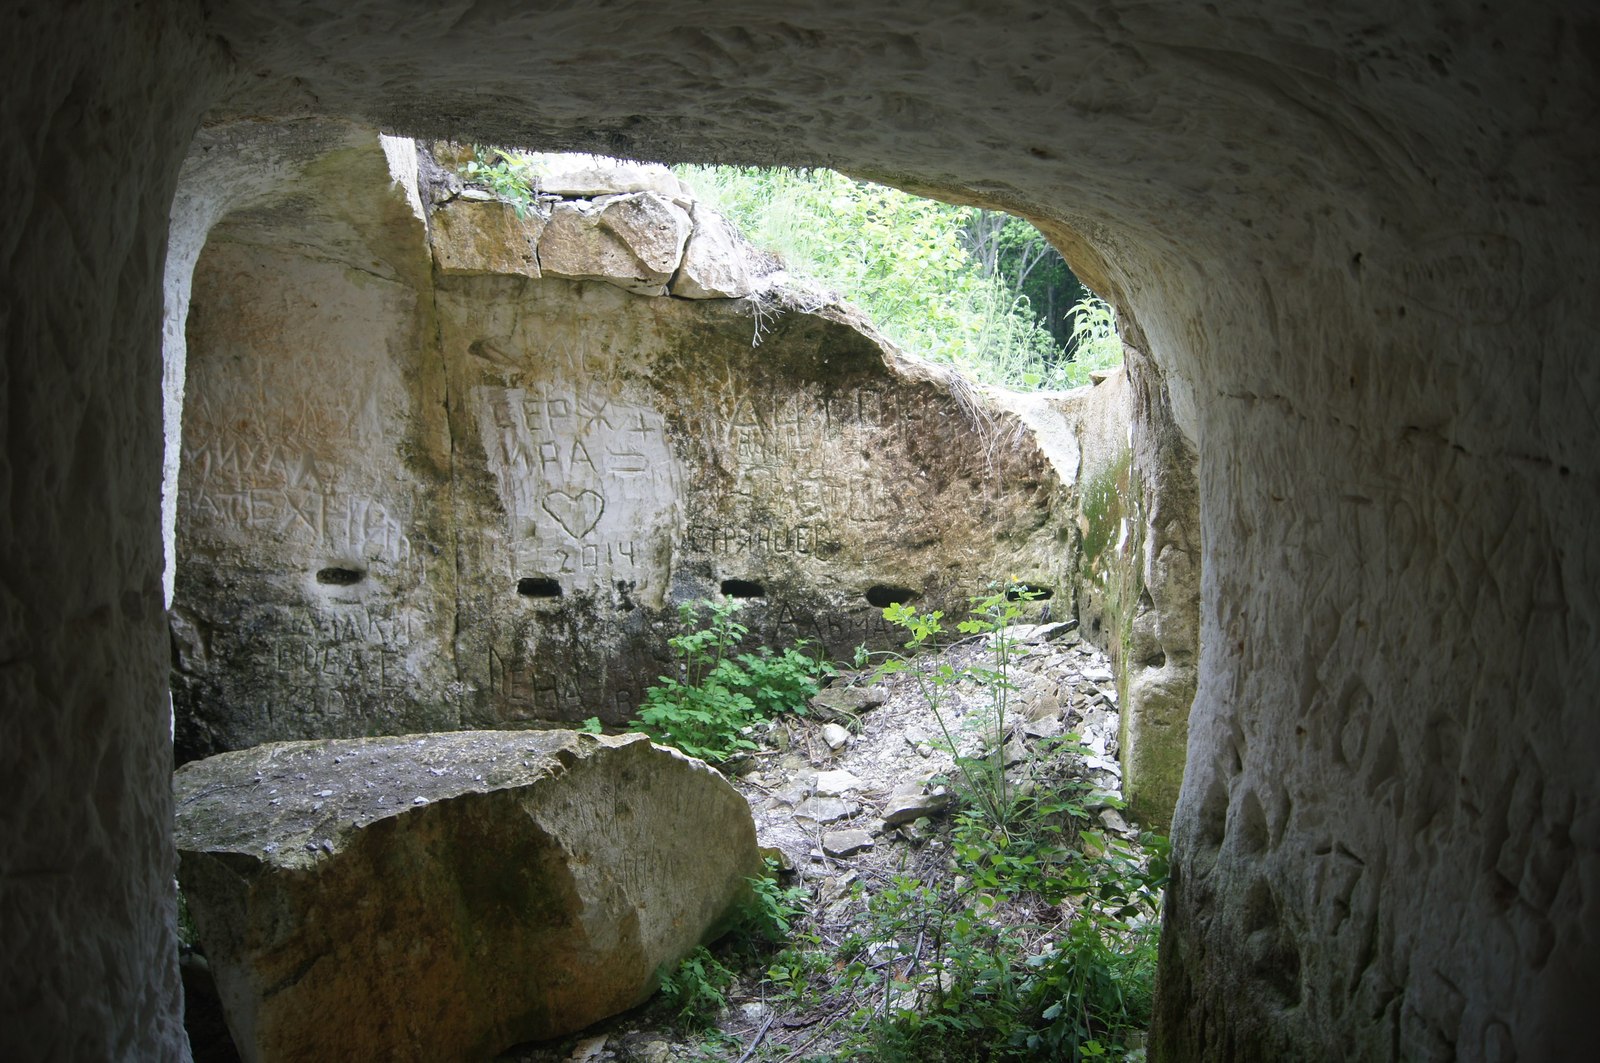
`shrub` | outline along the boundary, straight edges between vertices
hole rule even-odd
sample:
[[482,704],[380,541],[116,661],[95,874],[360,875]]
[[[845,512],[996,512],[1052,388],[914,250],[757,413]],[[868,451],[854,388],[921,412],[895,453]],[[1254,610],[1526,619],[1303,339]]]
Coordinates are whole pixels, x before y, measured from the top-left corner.
[[699,946],[674,968],[659,972],[660,994],[673,1011],[675,1023],[686,1029],[703,1031],[713,1026],[719,1014],[727,1004],[726,995],[737,977],[735,972],[725,965],[704,946]]
[[[835,956],[842,962],[837,990],[869,1001],[854,1014],[860,1026],[846,1054],[877,1060],[979,1060],[1088,1059],[1121,1055],[1150,1018],[1160,900],[1167,874],[1167,840],[1146,834],[1142,856],[1121,840],[1088,829],[1087,783],[1076,781],[1037,787],[1027,796],[1016,795],[1006,777],[1001,749],[1006,733],[1015,645],[1008,634],[1030,592],[1014,582],[973,600],[972,613],[957,630],[986,639],[987,661],[963,668],[917,659],[944,630],[943,616],[890,605],[884,617],[909,631],[906,654],[889,654],[877,673],[910,675],[934,709],[957,768],[950,782],[966,808],[956,815],[950,839],[951,878],[922,882],[901,875],[864,900],[865,911]],[[983,710],[976,715],[990,753],[963,755],[948,721],[948,702],[958,684],[976,685]],[[1066,735],[1045,756],[1085,752],[1075,736]],[[791,981],[799,965],[784,968]]]
[[[989,649],[989,663],[958,669],[946,664],[924,665],[917,655],[944,631],[942,610],[920,614],[908,604],[889,605],[882,613],[887,621],[905,629],[911,637],[905,644],[906,653],[857,651],[859,664],[875,656],[883,658],[874,676],[904,673],[912,677],[932,708],[943,735],[943,743],[955,762],[958,794],[980,810],[994,828],[1005,829],[1011,821],[1015,799],[1004,771],[1004,747],[1009,728],[1010,695],[1016,688],[1009,677],[1016,646],[1007,629],[1022,617],[1023,603],[1038,596],[1038,592],[1014,581],[1003,587],[995,585],[989,594],[972,599],[971,615],[956,626],[962,634],[984,636]],[[958,685],[975,684],[981,689],[986,710],[975,720],[983,753],[977,756],[965,754],[950,726],[946,701]]]
[[748,635],[748,629],[733,618],[743,604],[736,600],[720,603],[706,600],[679,605],[681,632],[668,641],[678,665],[678,676],[659,676],[656,685],[648,690],[634,729],[710,763],[723,763],[742,751],[758,748],[745,732],[754,724],[786,712],[804,713],[808,699],[818,693],[818,681],[832,671],[828,664],[806,655],[803,642],[776,654],[766,647],[734,657],[734,652]]
[[[685,166],[674,169],[706,202],[735,222],[755,244],[779,254],[790,272],[811,279],[859,305],[891,340],[917,355],[952,366],[979,382],[1021,389],[1073,387],[1088,383],[1088,370],[1121,363],[1121,343],[1104,340],[1116,331],[1111,307],[1086,291],[1036,228],[1021,219],[975,208],[938,202],[824,169],[803,170]],[[1064,324],[1073,321],[1070,339]]]

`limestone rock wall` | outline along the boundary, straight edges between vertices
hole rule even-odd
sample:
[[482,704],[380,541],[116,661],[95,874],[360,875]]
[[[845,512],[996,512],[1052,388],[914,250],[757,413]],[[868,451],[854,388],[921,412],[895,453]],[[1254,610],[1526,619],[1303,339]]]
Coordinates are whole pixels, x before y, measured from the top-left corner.
[[1117,754],[1123,774],[1123,790],[1139,823],[1154,830],[1169,825],[1183,776],[1188,717],[1194,693],[1199,643],[1199,521],[1194,449],[1173,417],[1162,372],[1136,348],[1128,347],[1126,367],[1097,374],[1093,385],[1058,394],[994,396],[1026,424],[1061,478],[1073,484],[1071,552],[1073,605],[1083,635],[1110,655],[1122,708]]
[[[861,319],[770,283],[746,299],[710,298],[711,291],[754,287],[772,267],[713,214],[692,202],[667,170],[600,162],[549,177],[560,189],[521,211],[437,177],[424,190],[434,207],[426,227],[371,136],[363,147],[340,139],[269,200],[226,215],[199,260],[192,291],[174,630],[179,758],[272,740],[630,718],[666,661],[680,601],[742,597],[745,621],[768,644],[807,638],[830,656],[898,642],[879,613],[896,596],[958,616],[987,580],[1010,574],[1061,593],[1057,608],[1070,613],[1073,491],[1019,422],[953,376],[896,355]],[[696,298],[666,298],[693,271]]]
[[[279,178],[240,202],[211,231],[193,274],[187,335],[189,351],[179,498],[177,586],[172,615],[177,748],[182,759],[275,738],[447,729],[460,723],[453,696],[454,549],[444,375],[436,354],[431,267],[415,191],[394,179],[377,134],[334,125],[276,131],[299,146],[293,169],[263,167]],[[239,137],[218,137],[217,154],[227,154]]]
[[1120,743],[1126,796],[1135,815],[1144,823],[1169,824],[1183,782],[1188,736],[1188,722],[1196,690],[1200,644],[1201,531],[1195,449],[1174,418],[1165,375],[1141,350],[1127,347],[1127,371],[1133,402],[1129,424],[1132,446],[1133,500],[1137,508],[1136,596],[1124,596],[1120,617],[1122,637],[1115,656],[1122,698]]
[[0,1057],[8,1059],[187,1060],[176,949],[170,741],[160,528],[162,263],[170,208],[188,141],[221,80],[222,67],[190,8],[167,4],[116,9],[38,4],[8,11],[0,45],[0,179],[11,205],[0,221],[0,566]]

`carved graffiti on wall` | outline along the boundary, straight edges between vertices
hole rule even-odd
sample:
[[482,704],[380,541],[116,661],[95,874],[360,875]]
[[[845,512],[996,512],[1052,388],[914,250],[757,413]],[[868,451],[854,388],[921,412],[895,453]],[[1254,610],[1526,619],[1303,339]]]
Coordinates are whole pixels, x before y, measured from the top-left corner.
[[589,341],[582,337],[573,347],[529,361],[550,371],[547,377],[514,387],[483,385],[469,391],[480,437],[506,518],[504,546],[518,575],[563,576],[565,590],[592,590],[622,578],[647,593],[664,585],[667,573],[655,563],[674,533],[681,479],[678,460],[667,440],[663,418],[638,387],[615,376],[589,351]]

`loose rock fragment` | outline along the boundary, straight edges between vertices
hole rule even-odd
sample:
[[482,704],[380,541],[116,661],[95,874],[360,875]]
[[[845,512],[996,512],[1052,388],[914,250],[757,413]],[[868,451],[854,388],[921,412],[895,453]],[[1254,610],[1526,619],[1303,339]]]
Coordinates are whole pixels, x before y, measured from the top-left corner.
[[895,827],[944,810],[949,805],[949,796],[943,787],[936,788],[930,793],[925,791],[925,785],[919,782],[913,782],[896,788],[884,806],[883,817],[886,827]]
[[795,817],[807,818],[819,823],[834,822],[852,815],[858,806],[835,797],[826,797],[818,796],[808,798],[801,802],[794,810]]
[[863,829],[850,829],[826,833],[823,839],[823,850],[827,855],[840,858],[851,856],[873,847],[875,843],[871,834]]
[[816,794],[837,796],[852,790],[859,790],[863,788],[863,782],[849,771],[841,770],[819,772],[813,788]]

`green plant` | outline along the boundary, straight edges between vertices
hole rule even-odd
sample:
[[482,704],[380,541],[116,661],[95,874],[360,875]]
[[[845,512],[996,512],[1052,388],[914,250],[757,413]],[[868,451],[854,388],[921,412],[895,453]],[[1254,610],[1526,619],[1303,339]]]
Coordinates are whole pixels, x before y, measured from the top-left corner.
[[723,763],[740,752],[758,747],[745,733],[754,724],[787,711],[804,713],[807,700],[818,692],[818,681],[832,670],[828,664],[805,655],[802,643],[775,654],[768,647],[734,657],[734,652],[749,633],[734,617],[743,604],[736,600],[721,603],[706,601],[679,605],[680,632],[668,641],[678,665],[676,676],[659,676],[656,685],[648,690],[633,728],[711,763]]
[[[972,614],[955,629],[985,646],[977,661],[961,667],[918,656],[944,633],[943,615],[890,607],[909,635],[905,651],[885,656],[878,672],[911,675],[936,709],[947,747],[957,754],[950,782],[963,802],[948,822],[948,849],[922,848],[920,860],[945,851],[945,873],[863,874],[845,901],[844,933],[832,932],[805,911],[805,890],[779,886],[774,865],[750,883],[750,895],[731,934],[713,950],[698,950],[662,978],[664,996],[681,1026],[705,1031],[727,1003],[736,969],[760,962],[768,998],[782,997],[792,1010],[828,1015],[826,1055],[805,1058],[884,1061],[1087,1060],[1122,1057],[1149,1021],[1161,895],[1167,873],[1166,839],[1147,835],[1136,845],[1096,829],[1086,800],[1091,788],[1065,766],[1086,750],[1073,734],[1034,745],[1023,766],[1034,785],[1013,788],[995,751],[1011,716],[1016,646],[1008,629],[1023,616],[1031,591],[1013,579],[974,600]],[[733,607],[701,604],[683,609],[678,683],[704,682],[727,664],[750,671],[734,650],[744,633]],[[978,752],[961,753],[951,701],[959,688],[977,695]]]
[[795,886],[784,888],[779,883],[779,868],[776,860],[768,858],[764,861],[767,873],[745,879],[751,891],[742,907],[733,934],[744,942],[757,946],[781,943],[789,937],[795,920],[802,914],[807,894],[803,887]]
[[1087,370],[1075,369],[1074,353],[1066,347],[1068,308],[1085,291],[1044,237],[1024,220],[991,211],[933,201],[831,171],[687,166],[674,170],[706,202],[733,220],[755,243],[779,254],[789,271],[834,289],[866,311],[876,326],[898,344],[918,355],[950,365],[981,382],[1016,388],[1059,388],[1087,382]]
[[[756,243],[779,254],[791,272],[836,289],[863,308],[884,333],[909,351],[952,366],[980,382],[1021,389],[1072,387],[1087,383],[1089,370],[1121,363],[1121,344],[1110,307],[1083,288],[1045,238],[1028,222],[1002,213],[933,201],[824,169],[797,170],[680,165],[674,170],[706,202],[728,216]],[[549,156],[488,146],[474,146],[474,157],[458,167],[461,178],[513,205],[520,216],[533,208]]]
[[1072,387],[1088,383],[1090,371],[1121,365],[1123,358],[1123,343],[1117,326],[1115,310],[1105,300],[1093,295],[1086,295],[1069,310],[1073,321],[1069,349],[1071,362],[1065,376]]
[[674,1014],[674,1021],[684,1029],[704,1031],[710,1028],[727,1003],[726,995],[736,979],[736,973],[720,961],[704,946],[699,946],[672,969],[658,972],[661,995]]
[[[879,1060],[980,1060],[1089,1059],[1122,1054],[1134,1033],[1148,1025],[1156,954],[1156,916],[1165,875],[1165,841],[1149,837],[1148,860],[1107,861],[1064,844],[1047,820],[1023,818],[1016,836],[990,831],[980,815],[958,819],[952,838],[953,879],[925,882],[900,874],[864,899],[864,910],[835,954],[833,989],[859,1002],[851,1016],[859,1032],[849,1037],[843,1057]],[[783,971],[792,996],[805,968],[793,960]]]
[[[1008,630],[1023,614],[1023,603],[1038,596],[1038,592],[1014,580],[1004,586],[993,586],[988,594],[973,598],[970,616],[956,625],[961,633],[983,637],[989,650],[989,663],[957,669],[946,662],[924,667],[918,653],[931,647],[931,640],[943,633],[943,611],[919,613],[908,604],[893,604],[882,611],[885,619],[909,632],[904,654],[887,650],[872,655],[858,649],[858,664],[876,656],[883,658],[874,675],[878,677],[902,672],[911,676],[930,705],[941,730],[945,746],[955,763],[958,795],[979,808],[994,828],[1006,829],[1014,811],[1014,793],[1005,773],[1005,747],[1009,726],[1009,700],[1015,688],[1010,675],[1016,645]],[[951,693],[964,682],[978,685],[987,705],[976,721],[979,745],[983,752],[976,756],[966,754],[952,731],[946,706]]]
[[[923,882],[901,874],[862,898],[863,912],[835,955],[835,989],[860,1001],[853,1016],[860,1032],[848,1038],[844,1057],[880,1060],[1092,1059],[1119,1055],[1149,1020],[1160,900],[1167,873],[1166,840],[1146,835],[1140,848],[1089,828],[1088,783],[1071,778],[1039,778],[1029,792],[1017,793],[1006,778],[999,746],[1006,734],[1016,646],[1007,629],[1022,617],[1030,589],[1013,580],[974,600],[971,616],[956,627],[964,635],[984,639],[983,662],[962,667],[918,657],[944,632],[943,614],[891,606],[884,615],[907,630],[906,652],[885,655],[877,674],[907,674],[930,701],[956,765],[951,782],[966,807],[953,817],[949,846],[952,878]],[[978,690],[980,754],[963,755],[948,717],[949,702],[960,685]],[[1076,736],[1068,735],[1045,745],[1025,766],[1030,770],[1086,752]],[[793,995],[807,967],[791,960],[780,972]]]
[[768,857],[763,874],[746,878],[749,889],[731,928],[714,951],[704,946],[698,947],[673,968],[658,971],[661,996],[674,1014],[674,1021],[686,1030],[709,1031],[727,1002],[727,994],[738,975],[725,960],[742,961],[758,959],[789,938],[794,921],[802,914],[807,892],[801,887],[781,887],[777,861]]
[[1151,1014],[1156,955],[1156,935],[1153,928],[1137,927],[1088,915],[1076,918],[1052,946],[1026,959],[1026,973],[1017,988],[1024,1028],[1011,1038],[1014,1047],[1025,1049],[1030,1056],[1094,1058],[1123,1050],[1127,1033],[1147,1026]]
[[180,888],[177,892],[177,931],[180,943],[183,947],[194,948],[199,944],[198,935],[186,898]]
[[522,217],[533,204],[537,181],[533,171],[532,157],[525,153],[492,147],[474,146],[474,157],[459,168],[458,173],[467,183],[481,187],[513,205],[518,215]]

